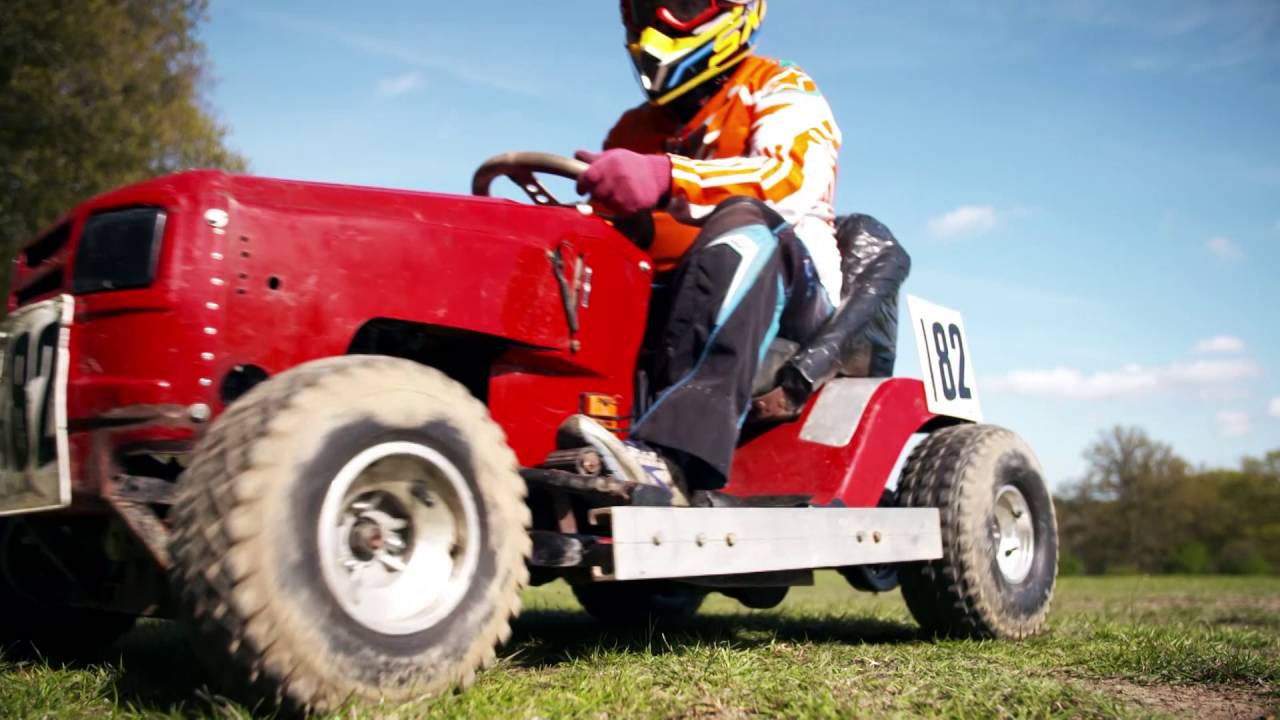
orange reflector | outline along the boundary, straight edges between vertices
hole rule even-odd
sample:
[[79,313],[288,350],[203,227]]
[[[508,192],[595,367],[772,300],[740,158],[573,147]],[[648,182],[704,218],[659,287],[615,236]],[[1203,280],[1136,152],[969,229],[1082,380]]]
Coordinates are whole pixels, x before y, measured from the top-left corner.
[[583,393],[581,397],[581,409],[582,413],[592,418],[608,429],[617,432],[624,428],[624,420],[619,411],[621,396],[595,393]]

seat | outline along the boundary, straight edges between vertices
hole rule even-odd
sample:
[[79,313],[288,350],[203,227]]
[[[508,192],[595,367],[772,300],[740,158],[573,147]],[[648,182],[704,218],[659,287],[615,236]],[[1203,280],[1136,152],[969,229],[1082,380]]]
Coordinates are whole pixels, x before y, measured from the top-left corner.
[[778,338],[768,349],[753,382],[753,396],[760,397],[782,384],[806,397],[835,376],[854,377],[890,377],[895,364],[898,314],[898,292],[910,269],[910,258],[888,228],[868,214],[851,214],[836,219],[836,239],[841,255],[841,266],[844,282],[841,304],[811,338]]

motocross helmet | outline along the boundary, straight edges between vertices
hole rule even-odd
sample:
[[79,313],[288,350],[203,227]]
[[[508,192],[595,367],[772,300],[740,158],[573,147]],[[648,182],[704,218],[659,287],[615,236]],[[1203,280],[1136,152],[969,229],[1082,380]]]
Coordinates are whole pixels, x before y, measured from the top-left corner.
[[642,87],[653,104],[667,105],[722,75],[749,55],[766,12],[766,0],[622,0],[622,15],[627,34],[628,47]]

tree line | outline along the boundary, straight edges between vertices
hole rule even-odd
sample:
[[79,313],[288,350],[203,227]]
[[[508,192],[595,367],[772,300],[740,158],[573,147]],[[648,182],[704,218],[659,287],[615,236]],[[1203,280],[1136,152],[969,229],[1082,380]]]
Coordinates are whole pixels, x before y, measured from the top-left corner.
[[1061,491],[1055,500],[1060,534],[1060,566],[1062,574],[1153,573],[1195,573],[1261,574],[1280,572],[1280,450],[1273,450],[1261,458],[1246,457],[1235,469],[1196,468],[1176,454],[1169,445],[1152,439],[1141,428],[1117,427],[1103,433],[1084,453],[1089,465],[1085,477]]
[[[6,266],[15,246],[31,239],[40,230],[85,199],[118,186],[183,169],[210,167],[242,172],[246,160],[224,146],[226,131],[201,99],[209,81],[205,49],[196,36],[198,27],[206,18],[207,0],[3,0],[0,4],[0,261]],[[7,273],[0,273],[0,284],[7,284]]]

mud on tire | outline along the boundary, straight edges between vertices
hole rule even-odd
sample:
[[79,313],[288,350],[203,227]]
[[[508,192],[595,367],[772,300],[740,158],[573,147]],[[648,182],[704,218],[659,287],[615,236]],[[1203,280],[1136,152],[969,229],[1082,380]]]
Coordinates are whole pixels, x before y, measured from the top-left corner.
[[[494,661],[496,645],[506,641],[527,575],[529,515],[514,455],[482,404],[444,374],[405,360],[371,356],[351,356],[310,362],[264,382],[226,409],[199,444],[173,510],[173,590],[211,669],[233,694],[301,711],[325,711],[348,703],[411,701],[472,683],[476,672]],[[391,591],[412,577],[423,593]],[[433,598],[416,612],[412,603],[421,595]]]
[[901,590],[911,612],[929,634],[956,637],[1020,639],[1044,629],[1057,577],[1057,527],[1052,500],[1043,480],[1043,471],[1029,446],[1009,430],[989,425],[960,425],[937,430],[916,447],[906,463],[899,488],[899,504],[910,507],[936,507],[940,510],[943,558],[933,561],[900,565]]

